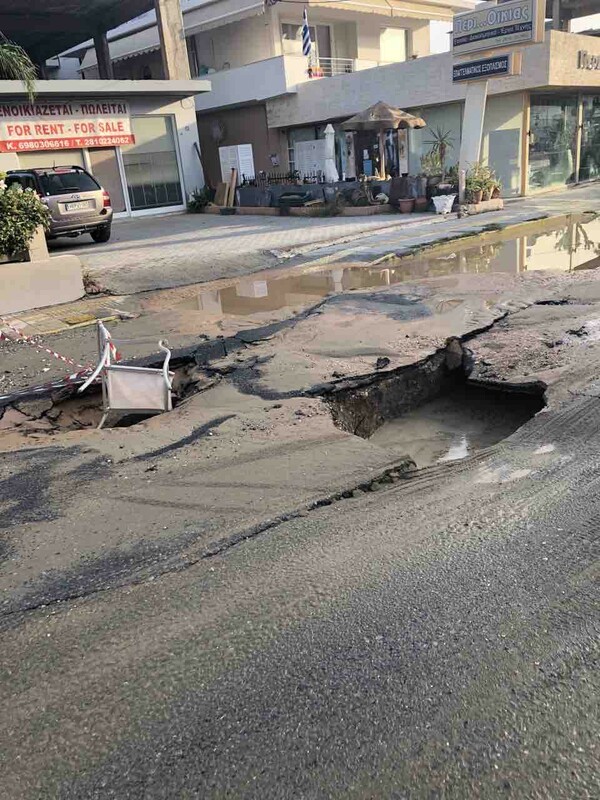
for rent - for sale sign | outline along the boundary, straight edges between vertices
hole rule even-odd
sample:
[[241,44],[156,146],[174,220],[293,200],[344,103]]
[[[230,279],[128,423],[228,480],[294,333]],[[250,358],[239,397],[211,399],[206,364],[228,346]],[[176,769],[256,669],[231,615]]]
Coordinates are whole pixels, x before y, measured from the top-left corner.
[[0,102],[0,152],[22,152],[93,147],[112,147],[136,142],[131,130],[130,112],[127,103],[119,102],[86,100],[62,102],[55,101],[15,102]]

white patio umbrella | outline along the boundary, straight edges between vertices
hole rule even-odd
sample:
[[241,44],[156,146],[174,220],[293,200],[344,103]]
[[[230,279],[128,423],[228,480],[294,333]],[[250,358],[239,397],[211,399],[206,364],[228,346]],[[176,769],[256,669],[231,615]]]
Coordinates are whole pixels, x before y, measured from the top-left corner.
[[340,180],[336,166],[335,155],[335,132],[332,125],[328,124],[325,130],[326,152],[324,170],[325,182],[336,182]]

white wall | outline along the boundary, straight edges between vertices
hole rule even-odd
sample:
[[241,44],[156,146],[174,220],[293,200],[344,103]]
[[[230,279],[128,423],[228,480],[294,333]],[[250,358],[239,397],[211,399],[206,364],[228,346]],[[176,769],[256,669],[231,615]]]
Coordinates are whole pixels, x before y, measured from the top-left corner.
[[523,111],[525,99],[523,93],[507,94],[488,98],[483,130],[481,160],[493,167],[503,186],[503,195],[519,195],[521,190],[520,180],[522,156],[522,143]]
[[[398,16],[388,17],[378,13],[363,13],[337,9],[332,4],[332,8],[308,7],[309,25],[328,24],[333,27],[333,42],[334,56],[341,58],[356,58],[360,60],[377,63],[381,62],[380,53],[380,36],[382,29],[389,27],[402,28],[408,30],[408,57],[414,53],[423,56],[429,54],[429,20]],[[299,4],[288,4],[283,3],[274,5],[271,16],[273,33],[277,38],[281,49],[280,32],[281,23],[294,23],[301,24],[303,6]],[[347,27],[344,33],[341,26]]]
[[204,179],[199,159],[194,144],[199,142],[195,106],[193,97],[165,102],[164,99],[155,99],[148,97],[133,97],[128,100],[132,115],[137,115],[154,113],[165,115],[173,115],[175,126],[185,192],[184,200],[191,191],[204,185]]
[[276,55],[270,29],[270,17],[266,15],[252,17],[221,27],[195,34],[199,65],[202,64],[220,71],[227,63],[233,68],[241,66],[272,57]]
[[295,91],[295,85],[308,79],[306,58],[301,56],[280,56],[216,73],[210,75],[212,90],[196,96],[196,110],[201,111],[229,107],[267,99]]
[[[466,89],[464,84],[452,84],[453,57],[449,52],[401,63],[388,65],[317,81],[307,82],[298,86],[296,94],[267,101],[269,127],[293,127],[352,116],[379,99],[405,109],[464,101]],[[556,32],[552,32],[552,36],[544,43],[523,48],[523,67],[521,75],[489,80],[489,95],[518,92],[529,88],[544,87],[565,81],[564,85],[573,85],[577,81],[591,85],[600,85],[600,71],[576,70],[576,49],[585,45],[590,52],[600,52],[600,39]],[[559,66],[561,59],[568,50],[568,68]],[[549,71],[551,46],[553,57],[553,71]]]

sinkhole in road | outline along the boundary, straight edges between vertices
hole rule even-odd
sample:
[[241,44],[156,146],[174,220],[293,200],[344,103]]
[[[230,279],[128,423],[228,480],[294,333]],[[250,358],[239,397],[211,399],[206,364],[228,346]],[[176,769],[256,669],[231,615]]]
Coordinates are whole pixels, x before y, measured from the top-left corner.
[[457,340],[452,340],[447,347],[419,363],[336,387],[326,398],[336,425],[346,431],[367,439],[379,446],[410,457],[419,468],[434,464],[461,460],[510,436],[544,407],[544,385],[539,382],[517,385],[477,382],[468,380],[469,354]]

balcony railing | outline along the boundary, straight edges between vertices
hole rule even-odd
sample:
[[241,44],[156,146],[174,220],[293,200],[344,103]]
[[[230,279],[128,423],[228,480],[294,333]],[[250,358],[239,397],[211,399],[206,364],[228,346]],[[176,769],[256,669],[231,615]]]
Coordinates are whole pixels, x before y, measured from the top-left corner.
[[318,58],[318,63],[309,68],[309,74],[311,78],[324,77],[330,77],[355,72],[355,60],[347,58]]

